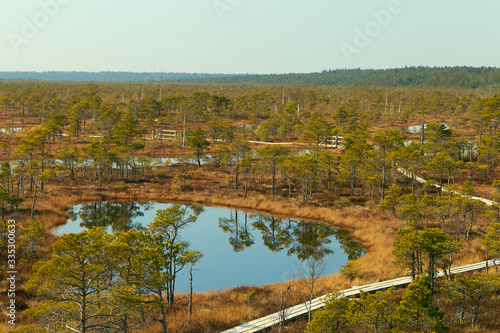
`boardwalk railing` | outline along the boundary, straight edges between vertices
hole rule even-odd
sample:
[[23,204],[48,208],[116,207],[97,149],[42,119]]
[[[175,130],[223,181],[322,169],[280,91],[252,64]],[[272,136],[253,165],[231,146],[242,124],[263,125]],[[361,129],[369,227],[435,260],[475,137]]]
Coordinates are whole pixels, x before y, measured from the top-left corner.
[[327,136],[323,142],[320,144],[325,146],[325,148],[333,148],[337,149],[338,148],[342,148],[344,144],[344,137],[338,136]]
[[[223,333],[250,333],[261,332],[279,324],[282,319],[279,312],[257,319],[222,332]],[[352,288],[341,291],[342,297],[350,297],[359,295],[361,291],[369,292],[387,289],[393,286],[406,286],[412,282],[411,276],[404,277]],[[479,270],[496,265],[500,265],[500,258],[450,269],[449,274],[454,274]],[[302,316],[306,316],[309,310],[309,302],[305,302],[285,310],[286,314],[286,321],[294,319]],[[315,299],[311,303],[311,311],[315,311],[324,307],[324,303],[328,296],[326,295]],[[441,277],[445,275],[442,270],[434,276]]]
[[[313,143],[291,142],[271,142],[263,141],[247,140],[247,142],[251,144],[272,145],[295,146],[317,146]],[[343,137],[333,137],[333,139],[331,140],[324,141],[319,144],[319,147],[322,147],[326,149],[330,148],[334,148],[334,149],[343,147]],[[224,142],[227,140],[219,139],[213,139],[209,138],[206,140],[213,142]]]
[[182,133],[182,131],[178,130],[167,130],[153,129],[152,133],[151,135],[146,137],[146,139],[151,140],[176,140]]
[[[416,182],[424,184],[426,181],[424,178],[417,176],[410,172],[402,168],[398,168],[398,171],[404,175],[409,178],[413,178]],[[479,197],[474,196],[470,196],[471,199],[483,202],[487,205],[491,206],[496,204],[496,202],[495,201]],[[444,186],[440,189],[445,192],[451,192],[460,196],[464,196],[463,194],[456,191],[450,190],[444,187]],[[437,184],[433,184],[434,187],[438,188],[442,187],[441,186]]]

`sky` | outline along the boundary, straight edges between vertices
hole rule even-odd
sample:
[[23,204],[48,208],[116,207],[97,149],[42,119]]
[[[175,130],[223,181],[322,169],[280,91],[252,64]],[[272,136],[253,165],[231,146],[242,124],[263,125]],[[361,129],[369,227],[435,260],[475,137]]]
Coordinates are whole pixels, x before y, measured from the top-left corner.
[[492,0],[247,0],[0,0],[0,71],[122,71],[145,72],[232,73],[304,73],[347,68],[397,68],[407,66],[489,66],[500,67],[499,19],[500,1]]

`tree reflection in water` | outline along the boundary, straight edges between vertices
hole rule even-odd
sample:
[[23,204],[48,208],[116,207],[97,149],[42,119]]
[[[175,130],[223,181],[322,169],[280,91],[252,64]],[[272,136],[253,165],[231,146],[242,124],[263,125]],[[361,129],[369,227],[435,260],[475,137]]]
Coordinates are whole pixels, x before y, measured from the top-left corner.
[[[306,268],[311,259],[323,259],[328,263],[327,274],[335,273],[349,260],[363,255],[363,247],[350,237],[349,231],[336,229],[324,224],[306,222],[298,219],[280,218],[268,214],[250,213],[227,208],[187,205],[181,206],[188,211],[188,215],[198,215],[197,222],[189,223],[180,232],[181,240],[190,243],[192,247],[203,252],[205,256],[197,268],[200,269],[197,287],[202,291],[232,287],[239,285],[257,285],[287,281],[300,266]],[[105,227],[109,232],[125,231],[131,228],[142,229],[154,221],[156,210],[170,207],[171,203],[119,203],[101,202],[75,205],[69,222],[53,232],[61,235],[66,233],[79,231],[97,226]],[[188,277],[183,274],[176,282],[176,290],[189,291]]]
[[231,209],[229,218],[219,218],[219,226],[223,231],[231,234],[229,241],[233,248],[235,252],[239,252],[250,246],[254,243],[253,237],[248,230],[248,215],[245,211],[244,216],[244,221],[240,222],[238,219],[238,212]]
[[252,226],[260,231],[262,235],[263,242],[270,250],[274,252],[278,252],[286,248],[289,248],[292,241],[291,232],[290,234],[291,228],[290,220],[283,220],[270,215],[252,214],[251,217],[256,221],[252,223]]
[[339,243],[340,246],[348,256],[348,259],[351,260],[361,257],[364,253],[364,249],[360,243],[351,237],[349,231],[341,229],[335,229],[335,234],[334,232],[335,237]]
[[[251,213],[230,209],[229,217],[219,218],[219,227],[225,233],[229,234],[229,242],[235,252],[243,251],[255,244],[255,237],[261,237],[264,245],[273,252],[280,252],[286,250],[287,256],[296,256],[303,262],[313,255],[318,256],[318,248],[320,252],[318,258],[322,259],[325,255],[333,254],[333,250],[330,246],[334,237],[339,242],[340,246],[350,260],[360,257],[364,252],[363,246],[350,237],[349,231],[338,229],[319,223],[312,223],[301,220],[279,218],[271,215],[255,213]],[[80,226],[86,228],[98,227],[110,228],[112,232],[123,232],[133,228],[139,230],[144,229],[145,224],[139,219],[144,216],[144,212],[155,209],[155,203],[140,203],[134,202],[124,203],[99,202],[83,204],[78,212],[69,212],[72,221],[80,220]],[[196,205],[181,205],[192,214],[198,216],[204,212],[204,207]]]
[[88,228],[97,227],[111,228],[113,232],[124,232],[132,228],[140,229],[144,229],[141,224],[137,222],[133,222],[134,218],[145,216],[141,209],[142,208],[146,209],[148,204],[136,203],[122,203],[98,202],[96,203],[83,204],[78,212],[70,212],[71,221],[81,220],[80,225],[82,227]]
[[[131,202],[125,203],[98,202],[94,203],[83,204],[78,212],[69,211],[71,222],[80,219],[80,226],[86,228],[98,227],[111,228],[111,232],[124,232],[130,229],[134,228],[138,230],[142,230],[146,227],[141,223],[139,218],[144,216],[144,211],[148,211],[154,208],[155,203],[146,202],[144,203]],[[199,216],[204,210],[203,206],[191,205],[183,205],[186,209],[191,211],[193,215]]]
[[[231,210],[230,218],[219,218],[219,227],[225,232],[230,234],[229,242],[236,253],[254,244],[254,237],[249,230],[248,226],[250,217],[251,226],[256,230],[260,231],[264,245],[275,253],[287,249],[287,256],[296,255],[301,261],[305,261],[313,255],[320,259],[324,258],[327,255],[333,254],[334,250],[328,247],[332,242],[332,236],[339,242],[340,246],[348,256],[349,259],[354,259],[360,257],[364,252],[363,248],[358,242],[351,238],[349,232],[345,230],[336,229],[320,223],[311,223],[303,220],[283,219],[271,215],[255,214],[251,214],[235,210]],[[242,213],[244,216],[244,221],[240,221]]]

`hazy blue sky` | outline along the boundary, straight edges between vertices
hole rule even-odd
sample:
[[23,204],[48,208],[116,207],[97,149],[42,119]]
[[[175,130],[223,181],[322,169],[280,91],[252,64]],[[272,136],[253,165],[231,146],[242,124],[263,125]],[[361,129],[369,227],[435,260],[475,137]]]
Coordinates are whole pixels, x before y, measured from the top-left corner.
[[340,68],[389,68],[420,65],[435,66],[469,65],[474,66],[500,66],[499,19],[500,1],[496,0],[276,0],[85,0],[0,0],[0,71],[34,70],[39,71],[59,70],[161,72],[261,73],[309,72]]

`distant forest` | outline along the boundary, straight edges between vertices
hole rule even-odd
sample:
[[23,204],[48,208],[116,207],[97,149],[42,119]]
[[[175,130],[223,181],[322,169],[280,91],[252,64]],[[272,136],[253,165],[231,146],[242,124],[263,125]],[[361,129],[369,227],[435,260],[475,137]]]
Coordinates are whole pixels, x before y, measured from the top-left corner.
[[80,81],[95,82],[130,81],[134,82],[143,81],[170,81],[190,79],[195,79],[212,78],[226,76],[235,74],[214,74],[192,73],[156,73],[144,72],[140,73],[136,72],[89,72],[67,71],[54,71],[42,72],[26,71],[24,72],[0,72],[0,79],[15,79],[28,80],[53,81]]
[[404,68],[379,70],[363,69],[341,69],[324,71],[320,73],[296,74],[245,75],[198,79],[189,81],[208,83],[251,84],[258,85],[282,85],[337,86],[371,86],[410,87],[455,87],[465,89],[471,89],[487,87],[500,87],[500,69],[492,67],[409,67]]
[[0,79],[11,79],[61,81],[86,81],[90,82],[105,81],[165,81],[181,83],[232,84],[266,85],[313,86],[344,86],[415,87],[428,88],[435,87],[471,89],[492,87],[500,88],[500,69],[493,67],[405,67],[407,68],[374,70],[370,69],[342,69],[303,74],[298,73],[282,74],[267,74],[263,75],[249,74],[221,74],[187,73],[155,73],[115,72],[62,72],[58,71],[46,72],[0,72]]

